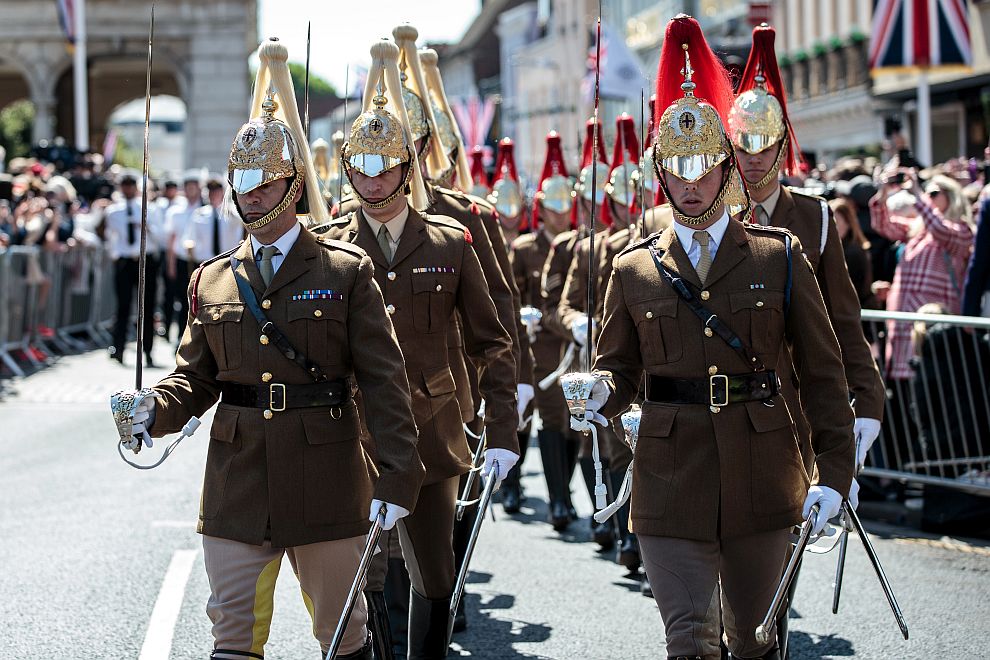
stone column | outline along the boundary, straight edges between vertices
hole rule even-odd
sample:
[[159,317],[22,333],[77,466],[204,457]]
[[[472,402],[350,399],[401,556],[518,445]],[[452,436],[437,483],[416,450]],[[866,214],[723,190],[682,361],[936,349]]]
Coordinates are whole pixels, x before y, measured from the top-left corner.
[[51,140],[53,136],[54,122],[54,114],[55,100],[54,95],[50,94],[35,93],[32,89],[31,101],[34,106],[35,112],[35,119],[32,132],[32,143],[37,144],[41,139]]

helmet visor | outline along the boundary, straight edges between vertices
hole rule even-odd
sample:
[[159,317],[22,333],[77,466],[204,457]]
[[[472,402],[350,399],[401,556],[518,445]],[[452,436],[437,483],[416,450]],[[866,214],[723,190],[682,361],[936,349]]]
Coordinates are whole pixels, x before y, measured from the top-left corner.
[[352,155],[347,158],[348,165],[355,170],[368,177],[376,177],[393,168],[406,162],[401,159],[385,156],[378,154],[362,153]]
[[660,159],[660,165],[662,169],[676,176],[686,182],[692,183],[702,178],[727,158],[727,154],[722,152],[711,154],[701,154],[686,156],[674,156]]

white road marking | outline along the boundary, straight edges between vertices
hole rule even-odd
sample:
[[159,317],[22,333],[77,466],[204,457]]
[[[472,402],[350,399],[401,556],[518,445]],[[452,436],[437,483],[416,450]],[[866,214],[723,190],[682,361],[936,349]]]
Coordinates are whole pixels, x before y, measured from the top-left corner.
[[180,610],[189,576],[198,550],[176,550],[173,556],[162,583],[161,588],[149,621],[145,640],[138,660],[168,660],[172,646],[175,626]]
[[196,522],[193,520],[156,520],[151,523],[151,528],[187,528],[196,529]]

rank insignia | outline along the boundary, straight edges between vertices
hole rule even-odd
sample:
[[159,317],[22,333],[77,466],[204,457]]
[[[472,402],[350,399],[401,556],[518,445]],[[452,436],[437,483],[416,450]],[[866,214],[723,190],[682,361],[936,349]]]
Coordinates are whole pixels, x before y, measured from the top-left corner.
[[290,300],[294,301],[317,300],[322,299],[339,300],[343,301],[343,295],[332,290],[322,289],[317,290],[304,290],[298,294],[293,295]]
[[765,289],[765,284],[761,283],[753,283],[749,285],[750,290],[761,289]]

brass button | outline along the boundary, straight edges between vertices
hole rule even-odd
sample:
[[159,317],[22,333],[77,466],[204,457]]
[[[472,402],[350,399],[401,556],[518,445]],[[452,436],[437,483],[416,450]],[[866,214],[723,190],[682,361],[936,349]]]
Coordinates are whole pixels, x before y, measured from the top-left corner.
[[267,383],[268,382],[272,380],[273,376],[270,372],[264,372],[261,376],[262,381]]
[[219,320],[220,316],[220,313],[216,311],[212,313],[212,318],[214,321]]
[[648,319],[652,319],[654,315],[652,311],[647,311],[645,315],[646,318]]
[[764,383],[760,385],[762,389],[766,389],[768,384]]
[[757,307],[762,307],[764,306],[764,302],[762,301],[757,301],[756,304]]
[[272,304],[270,300],[268,299],[264,299],[261,304],[263,309],[270,309]]
[[322,316],[322,311],[318,309],[314,311],[314,316],[318,318]]
[[391,271],[387,273],[387,279],[391,281],[395,280],[397,276],[395,272]]
[[266,409],[265,411],[264,409],[263,415],[266,420],[269,420],[273,418],[273,413],[270,409]]
[[710,406],[710,411],[713,413],[717,414],[719,413],[721,409],[719,407],[715,406]]
[[394,305],[390,304],[386,306],[386,310],[389,315],[390,315],[394,314],[395,310],[395,309]]
[[442,291],[442,285],[438,284],[437,283],[436,290],[438,292]]
[[269,338],[265,335],[264,334],[260,336],[259,340],[262,345],[268,345],[269,343]]
[[709,367],[708,372],[711,375],[715,375],[719,372],[717,366],[713,365]]
[[703,290],[700,295],[701,295],[701,299],[707,301],[710,297],[710,292],[706,290]]
[[711,328],[705,326],[704,333],[707,337],[711,337],[713,336],[713,332]]

